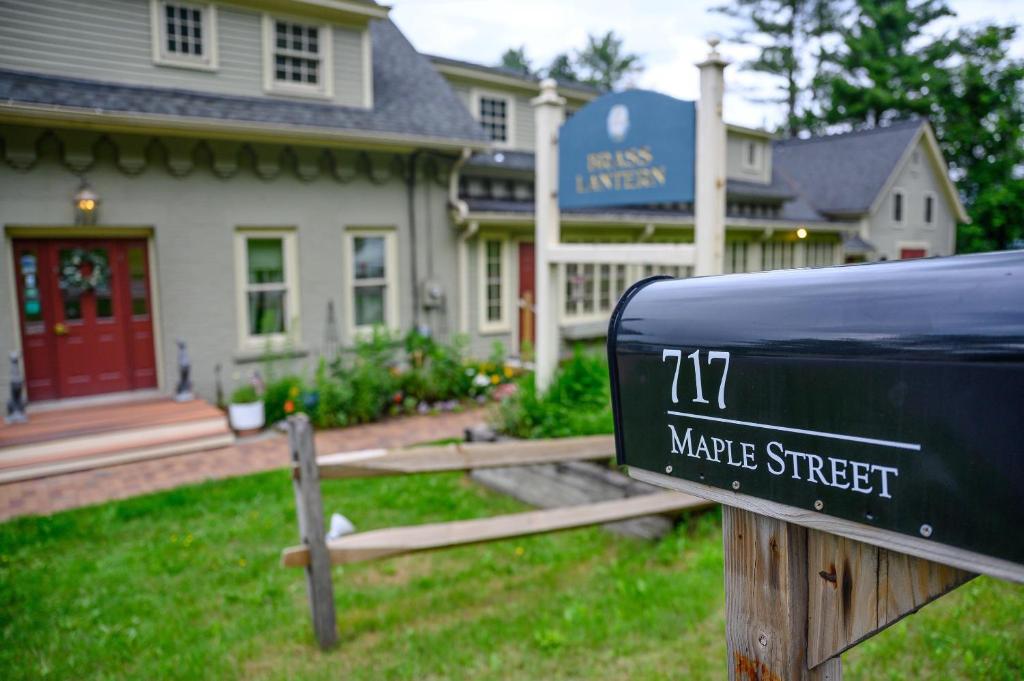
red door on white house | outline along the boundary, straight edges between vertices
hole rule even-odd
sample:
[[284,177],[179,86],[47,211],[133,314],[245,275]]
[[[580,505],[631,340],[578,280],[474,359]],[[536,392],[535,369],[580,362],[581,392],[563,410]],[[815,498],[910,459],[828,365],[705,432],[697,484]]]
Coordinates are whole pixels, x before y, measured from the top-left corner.
[[145,239],[16,239],[14,249],[20,326],[28,397],[35,401],[147,388],[157,386],[148,259]]
[[926,257],[927,253],[926,249],[922,248],[902,248],[900,251],[900,259],[913,259]]

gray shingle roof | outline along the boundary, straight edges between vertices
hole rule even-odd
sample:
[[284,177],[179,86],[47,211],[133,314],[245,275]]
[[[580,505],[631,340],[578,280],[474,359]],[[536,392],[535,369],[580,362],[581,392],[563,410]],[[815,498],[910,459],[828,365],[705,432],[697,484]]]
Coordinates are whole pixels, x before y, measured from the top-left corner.
[[73,78],[0,70],[0,101],[74,108],[113,113],[127,112],[245,122],[371,132],[485,142],[486,137],[467,109],[428,61],[415,50],[391,21],[379,20],[371,22],[373,53],[374,108],[367,109],[314,102],[262,97],[227,96],[188,90],[127,85]]
[[[521,80],[528,83],[539,83],[542,78],[536,75],[526,75],[519,71],[502,66],[492,66],[436,55],[424,55],[434,63],[450,65]],[[561,79],[555,79],[560,86],[596,95],[604,94],[601,89],[585,83]]]
[[867,212],[915,135],[925,123],[923,119],[916,118],[895,123],[885,127],[843,134],[779,141],[773,144],[773,169],[782,175],[811,208],[825,215],[855,215]]

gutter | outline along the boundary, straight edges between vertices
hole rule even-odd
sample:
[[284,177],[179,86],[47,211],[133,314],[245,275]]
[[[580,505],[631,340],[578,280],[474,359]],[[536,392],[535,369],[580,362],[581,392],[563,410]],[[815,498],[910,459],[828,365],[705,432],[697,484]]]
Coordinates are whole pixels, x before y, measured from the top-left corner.
[[449,175],[449,196],[448,194],[449,205],[454,209],[454,213],[453,217],[455,224],[460,225],[464,224],[469,214],[469,208],[467,203],[458,197],[459,182],[461,169],[472,155],[472,148],[464,147],[461,152],[460,156],[455,162]]
[[86,108],[16,103],[8,100],[0,103],[0,121],[38,127],[42,124],[65,123],[67,127],[102,130],[108,132],[138,132],[183,134],[197,137],[210,136],[241,141],[265,140],[286,143],[311,144],[317,143],[348,147],[371,147],[400,152],[418,148],[426,148],[445,151],[486,150],[490,145],[484,141],[397,133],[270,123],[262,122],[126,112],[112,112]]

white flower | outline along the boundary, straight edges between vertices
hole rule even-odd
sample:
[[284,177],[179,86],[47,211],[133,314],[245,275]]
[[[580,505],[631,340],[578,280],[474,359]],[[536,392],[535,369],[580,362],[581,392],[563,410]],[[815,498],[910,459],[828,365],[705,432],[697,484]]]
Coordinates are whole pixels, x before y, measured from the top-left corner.
[[482,373],[478,373],[473,380],[473,384],[478,387],[484,387],[489,386],[491,382],[488,376]]

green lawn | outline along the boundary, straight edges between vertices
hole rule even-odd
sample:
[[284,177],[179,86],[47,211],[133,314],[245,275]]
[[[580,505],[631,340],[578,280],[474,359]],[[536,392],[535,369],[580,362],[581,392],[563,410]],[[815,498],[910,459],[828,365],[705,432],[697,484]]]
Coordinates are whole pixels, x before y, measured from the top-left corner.
[[[0,677],[7,679],[161,679],[166,678],[343,679],[724,679],[722,558],[718,512],[695,515],[667,540],[654,544],[620,538],[592,529],[413,556],[334,570],[342,643],[336,651],[321,655],[313,645],[302,572],[278,567],[279,549],[296,541],[292,491],[285,471],[189,487],[44,518],[19,519],[0,526]],[[982,577],[844,656],[846,679],[929,678],[1019,679],[1024,675],[1024,588]],[[428,476],[324,483],[325,509],[344,511],[361,529],[481,516],[520,509],[518,503],[480,489],[460,473]]]

